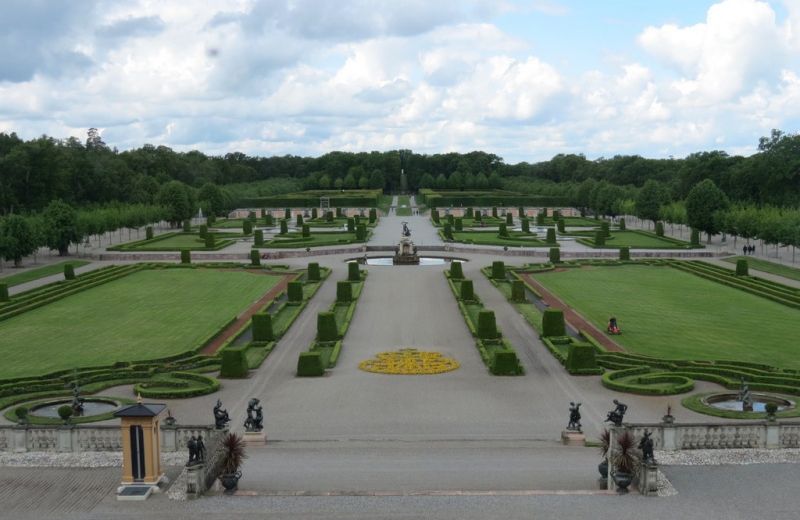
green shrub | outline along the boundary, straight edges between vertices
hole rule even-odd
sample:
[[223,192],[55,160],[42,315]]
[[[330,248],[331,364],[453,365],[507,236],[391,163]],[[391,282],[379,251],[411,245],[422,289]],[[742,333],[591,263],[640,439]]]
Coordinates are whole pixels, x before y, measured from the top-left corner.
[[700,234],[698,229],[696,228],[692,228],[691,233],[690,245],[693,246],[699,246],[700,244]]
[[326,222],[331,223],[334,221],[334,214],[332,211],[328,210],[326,213]]
[[260,260],[260,254],[258,250],[252,249],[251,248],[250,255],[250,264],[255,266],[259,266],[261,265]]
[[215,234],[209,232],[209,233],[206,234],[205,239],[205,247],[208,248],[214,248],[215,246]]
[[450,222],[445,222],[444,224],[443,231],[444,237],[449,240],[452,240],[453,238],[452,226],[451,226]]
[[355,218],[351,217],[347,219],[347,231],[350,232],[355,232]]
[[462,279],[463,275],[462,262],[453,260],[451,263],[450,270],[450,279]]
[[315,262],[309,262],[307,269],[307,277],[308,281],[321,281],[321,276],[319,263]]
[[557,228],[558,232],[563,234],[566,232],[565,229],[565,220],[563,219],[561,219],[557,221]]
[[353,299],[352,283],[346,280],[342,280],[337,282],[337,292],[336,301],[342,303],[350,303]]
[[265,312],[254,314],[251,319],[252,323],[252,327],[253,341],[260,342],[265,342],[274,341],[275,339],[272,323],[272,315]]
[[447,215],[447,220],[450,225],[453,226],[455,218],[454,215],[450,214]]
[[249,371],[246,355],[245,348],[241,347],[227,347],[222,352],[222,356],[220,373],[220,377],[229,378],[247,378]]
[[459,218],[455,219],[455,231],[463,231],[463,220],[462,218]]
[[573,343],[569,345],[566,366],[567,371],[572,374],[588,369],[596,369],[597,367],[594,348],[590,345],[581,345]]
[[189,232],[191,231],[191,223],[190,219],[184,219],[183,222],[183,231],[188,233]]
[[502,261],[493,261],[492,268],[492,274],[491,278],[495,280],[504,280],[506,277],[504,262]]
[[256,215],[255,211],[250,211],[248,214],[248,219],[251,223],[255,223],[256,221]]
[[524,374],[524,369],[521,365],[517,356],[513,349],[495,350],[490,370],[493,375],[519,375]]
[[14,414],[17,419],[19,423],[24,423],[27,419],[29,411],[27,407],[23,405],[18,407],[14,410]]
[[335,314],[332,312],[320,312],[317,317],[317,340],[321,342],[333,342],[338,340],[338,328],[336,323]]
[[211,227],[216,221],[216,216],[213,214],[209,214],[206,218],[206,222],[207,226]]
[[470,218],[474,219],[474,210],[472,207],[468,207],[466,210],[466,218]]
[[336,216],[337,218],[341,218],[344,216],[342,207],[336,207]]
[[184,264],[190,264],[191,262],[191,251],[187,249],[183,249],[182,251],[181,249],[181,263]]
[[311,215],[312,219],[317,219],[318,217],[318,212],[317,208],[312,208]]
[[377,220],[377,211],[374,207],[369,210],[369,223],[372,224],[376,222]]
[[549,249],[549,261],[554,264],[556,263],[560,263],[561,262],[560,255],[560,248],[554,247]]
[[499,236],[502,237],[508,237],[507,224],[503,223],[499,225]]
[[481,222],[483,217],[482,218],[482,214],[480,210],[475,210],[474,216],[474,220],[477,222]]
[[461,300],[466,301],[475,301],[475,296],[473,286],[473,281],[468,279],[463,279],[460,284],[460,296]]
[[68,422],[70,418],[73,414],[73,410],[71,405],[63,405],[57,408],[57,412],[60,418],[66,423]]
[[492,217],[494,218],[498,218],[498,214],[497,207],[493,207],[492,210]]
[[357,262],[348,262],[348,280],[356,282],[361,280],[361,273]]
[[365,241],[367,236],[366,228],[366,224],[361,224],[356,226],[356,240],[361,241]]
[[288,220],[291,219],[291,208],[285,208],[284,216],[284,220]]
[[622,218],[619,218],[619,230],[621,231],[625,231],[626,229],[626,222],[624,217],[620,217]]
[[431,211],[431,217],[433,221],[436,225],[440,223],[440,216],[439,211],[435,209]]
[[494,311],[490,310],[480,310],[478,316],[478,326],[477,328],[478,338],[488,340],[497,339],[498,335]]
[[146,240],[150,240],[153,239],[153,227],[151,226],[147,226],[146,229]]
[[511,301],[518,302],[527,301],[524,282],[521,280],[517,279],[512,281]]
[[546,212],[546,208],[543,212],[538,212],[536,216],[536,225],[540,227],[545,225]]
[[263,230],[259,229],[256,229],[254,233],[254,245],[257,246],[261,246],[265,243],[264,242]]
[[74,280],[75,278],[74,266],[72,264],[68,263],[64,265],[64,279],[67,280]]
[[280,222],[280,234],[284,235],[288,233],[288,220],[283,218]]
[[251,234],[253,230],[252,227],[252,223],[249,219],[245,219],[244,221],[243,219],[243,234],[247,235]]
[[510,226],[513,225],[513,216],[509,211],[506,216],[506,224]]
[[[287,298],[289,302],[299,302],[303,301],[303,286],[302,282],[298,281],[292,281],[287,283]],[[317,267],[318,270],[318,264]]]
[[749,268],[747,259],[741,258],[737,260],[735,274],[737,276],[749,276]]
[[264,217],[266,226],[270,227],[274,225],[274,218],[270,213],[266,213]]
[[663,222],[659,221],[656,222],[655,230],[656,236],[661,237],[665,236],[664,235],[664,229]]
[[302,229],[301,233],[303,238],[309,238],[310,236],[310,228],[309,224],[302,224],[301,230]]
[[610,223],[607,221],[602,221],[600,227],[604,234],[604,238],[605,238],[610,236]]
[[199,227],[199,237],[204,240],[208,232],[208,226],[205,224],[201,224]]
[[620,248],[619,255],[619,259],[625,261],[630,260],[630,250],[629,246],[624,246]]
[[530,220],[527,218],[523,218],[521,221],[522,231],[528,233],[530,232]]
[[566,336],[566,327],[563,312],[563,310],[550,308],[545,310],[542,319],[542,328],[543,334],[541,335],[545,337],[560,336]]
[[296,227],[301,228],[302,228],[304,221],[303,216],[302,214],[298,214],[296,217]]
[[318,377],[323,376],[325,372],[320,352],[302,352],[298,358],[297,371],[297,377]]
[[604,231],[602,230],[598,230],[595,234],[595,241],[594,239],[595,246],[604,246],[605,244],[605,239],[606,235]]
[[546,241],[547,244],[555,244],[557,243],[556,236],[556,230],[553,228],[547,228]]
[[560,220],[560,211],[558,210],[554,210],[552,214],[552,219],[557,222]]
[[0,302],[10,302],[8,287],[7,283],[0,283]]

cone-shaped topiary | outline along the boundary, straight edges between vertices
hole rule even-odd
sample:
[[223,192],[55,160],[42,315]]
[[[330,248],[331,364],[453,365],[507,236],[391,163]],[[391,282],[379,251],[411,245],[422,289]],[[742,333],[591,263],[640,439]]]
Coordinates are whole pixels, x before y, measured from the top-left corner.
[[222,356],[220,372],[220,377],[229,378],[246,378],[249,372],[249,367],[246,356],[245,351],[242,347],[227,347],[222,352]]
[[566,329],[563,312],[561,309],[550,309],[546,309],[543,314],[542,323],[543,337],[561,336],[566,336]]
[[596,369],[597,366],[594,347],[587,345],[577,345],[573,343],[569,345],[568,353],[565,367],[570,374],[577,373],[583,370],[590,369]]
[[318,377],[323,376],[325,372],[321,356],[319,352],[304,352],[299,355],[297,370],[297,376],[302,377]]
[[479,339],[485,339],[490,340],[498,338],[498,333],[496,325],[496,321],[494,311],[490,310],[480,310],[478,316],[478,325],[477,330]]
[[621,231],[625,231],[626,229],[626,222],[624,217],[621,217],[619,220],[619,230]]
[[657,236],[662,237],[664,236],[664,229],[663,222],[659,221],[656,222],[656,227],[655,232]]
[[499,225],[499,236],[502,237],[508,237],[507,224],[503,223]]
[[560,255],[560,248],[550,248],[549,253],[549,259],[552,264],[559,263],[561,262]]
[[275,340],[272,322],[272,315],[266,312],[257,313],[252,316],[252,323],[253,341],[264,342],[273,341]]
[[265,225],[268,226],[273,226],[274,224],[274,218],[271,214],[267,213],[264,218],[265,220]]
[[503,261],[493,261],[492,268],[492,279],[497,280],[502,280],[506,278],[504,263]]
[[749,276],[749,267],[747,259],[743,258],[739,258],[741,259],[737,259],[735,275],[738,276]]
[[291,209],[289,208],[285,208],[284,219],[287,220],[291,219],[291,214],[292,216]]
[[525,290],[524,282],[518,279],[512,281],[511,301],[518,302],[527,301]]
[[536,222],[537,226],[541,226],[540,227],[545,225],[546,212],[538,212],[536,216]]
[[289,302],[301,302],[303,299],[303,286],[302,282],[298,281],[292,281],[287,283],[287,298]]
[[150,240],[153,239],[153,227],[151,226],[147,226],[146,229],[146,240]]
[[199,237],[204,240],[208,232],[208,226],[205,224],[201,224],[199,227]]
[[453,233],[451,224],[448,222],[444,222],[443,232],[445,239],[452,240],[453,238]]
[[243,234],[248,235],[252,233],[252,222],[248,219],[247,219],[243,221],[243,225],[242,230],[243,228]]
[[509,211],[506,216],[506,224],[510,226],[513,225],[513,216]]
[[608,221],[604,221],[602,222],[601,223],[601,229],[604,233],[604,237],[609,237],[610,235],[610,225]]
[[215,235],[214,234],[210,232],[206,234],[205,239],[205,247],[211,249],[216,247],[215,239]]
[[346,280],[342,280],[337,282],[337,292],[336,301],[339,303],[350,303],[353,298],[352,283]]
[[519,375],[524,374],[524,369],[520,363],[518,357],[513,349],[495,350],[490,370],[493,375]]
[[361,273],[357,262],[348,262],[348,280],[356,282],[361,280]]
[[310,228],[308,224],[303,224],[301,229],[302,229],[301,233],[303,238],[310,238]]
[[258,250],[252,249],[251,248],[250,255],[250,261],[251,265],[257,266],[261,266],[260,259],[260,255]]
[[190,219],[184,219],[183,222],[183,231],[188,233],[189,232],[191,231],[191,223]]
[[338,340],[338,328],[336,323],[335,314],[332,312],[323,312],[318,313],[317,322],[317,340],[320,342],[334,342]]
[[455,226],[455,231],[463,231],[463,218],[456,218],[455,221],[454,228]]
[[563,219],[559,219],[557,222],[557,229],[559,233],[565,233],[565,220]]
[[473,287],[473,281],[468,279],[462,279],[460,286],[460,296],[461,300],[466,301],[471,301],[475,300],[475,297]]
[[187,249],[183,249],[182,251],[181,249],[181,263],[184,264],[190,264],[191,262],[191,251]]
[[301,214],[297,214],[296,219],[296,227],[302,227],[302,226],[304,222],[303,215]]
[[366,231],[366,225],[362,224],[356,226],[356,240],[361,241],[365,241],[367,236]]
[[452,261],[450,268],[450,279],[463,279],[463,274],[462,263],[459,261]]
[[530,232],[530,221],[528,218],[524,218],[521,220],[522,230],[523,232],[528,233]]
[[355,218],[351,217],[349,217],[346,224],[348,233],[349,232],[355,232]]
[[554,210],[552,214],[552,219],[557,222],[558,221],[560,220],[560,213],[558,210]]
[[317,281],[321,280],[321,276],[319,264],[316,262],[309,262],[307,269],[307,277],[308,281]]
[[74,266],[72,264],[68,263],[64,265],[64,276],[65,280],[74,280],[75,278]]
[[254,245],[259,246],[263,246],[264,242],[263,230],[257,229],[254,233]]
[[556,230],[553,228],[547,228],[546,241],[547,244],[555,244],[557,243],[556,236]]
[[440,222],[440,215],[438,210],[432,210],[431,215],[431,217],[433,221],[435,224],[439,224]]
[[604,231],[602,230],[597,230],[595,236],[595,246],[604,246],[605,244],[605,238],[606,236]]
[[623,261],[631,260],[630,259],[630,250],[629,246],[624,246],[620,248],[619,255],[619,259]]
[[5,283],[1,283],[0,286],[0,302],[6,302],[10,301],[8,289],[8,285]]
[[693,246],[699,246],[700,244],[700,234],[698,229],[696,228],[692,228],[691,233],[690,245]]
[[288,233],[288,220],[283,218],[280,222],[280,234],[284,235]]

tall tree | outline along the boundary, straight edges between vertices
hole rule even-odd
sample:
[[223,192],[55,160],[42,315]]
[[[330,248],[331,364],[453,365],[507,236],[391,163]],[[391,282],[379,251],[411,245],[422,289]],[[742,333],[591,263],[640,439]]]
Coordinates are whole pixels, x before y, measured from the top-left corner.
[[729,203],[728,197],[720,190],[712,180],[707,179],[693,187],[686,199],[686,213],[688,225],[708,234],[708,243],[711,243],[711,235],[715,234],[719,231],[720,219],[715,217],[715,213],[719,211],[724,211],[728,209]]
[[171,181],[161,186],[156,197],[157,204],[168,209],[169,213],[166,217],[173,227],[178,226],[185,219],[191,218],[193,212],[193,208],[188,191],[188,187],[179,181]]
[[58,250],[60,256],[65,256],[69,254],[69,245],[72,243],[78,243],[83,236],[83,232],[80,230],[77,211],[60,199],[56,199],[51,202],[43,212],[43,217],[45,225],[44,233],[45,243],[51,250]]
[[38,248],[38,244],[33,230],[26,218],[16,214],[12,214],[4,218],[0,222],[0,236],[4,237],[0,244],[0,254],[8,261],[13,260],[15,267],[22,267],[22,258],[35,252]]
[[659,219],[661,206],[668,202],[668,194],[666,188],[658,181],[650,179],[641,188],[635,200],[635,206],[636,216],[642,219],[653,221],[654,224]]

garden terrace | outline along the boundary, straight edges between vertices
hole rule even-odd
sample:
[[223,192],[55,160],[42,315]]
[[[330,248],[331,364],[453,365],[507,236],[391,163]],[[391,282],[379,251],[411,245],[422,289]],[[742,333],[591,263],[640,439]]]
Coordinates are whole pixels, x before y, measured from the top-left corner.
[[312,231],[308,237],[303,237],[301,233],[288,233],[284,235],[276,235],[273,239],[264,242],[263,246],[252,246],[255,248],[299,248],[354,244],[368,241],[372,235],[372,230],[367,229],[366,240],[358,240],[356,232],[338,231]]
[[577,242],[583,245],[594,248],[609,249],[627,247],[638,249],[701,249],[705,247],[701,245],[693,246],[684,241],[670,237],[659,237],[655,233],[641,230],[631,230],[625,231],[613,230],[609,236],[605,238],[605,245],[596,245],[593,231],[579,232],[568,232],[561,235],[566,236],[572,236],[577,238]]
[[[453,241],[466,244],[518,247],[552,247],[556,245],[549,244],[535,233],[527,233],[520,231],[508,231],[508,237],[501,237],[496,230],[482,231],[473,230],[471,231],[453,231]],[[447,240],[443,237],[444,232],[440,230],[439,233],[443,240]]]
[[17,285],[53,275],[64,273],[64,269],[65,265],[71,265],[75,268],[90,264],[90,261],[74,260],[62,262],[14,274],[0,278],[0,283],[6,284],[9,288]]
[[243,238],[244,234],[226,233],[213,233],[216,238],[214,247],[206,247],[204,239],[200,237],[199,233],[172,232],[163,234],[148,240],[143,240],[131,242],[116,246],[108,247],[106,251],[150,251],[173,252],[185,250],[196,251],[217,251],[235,243],[233,238]]
[[800,282],[800,269],[752,257],[740,256],[722,258],[721,260],[731,263],[735,265],[740,258],[746,260],[750,269],[772,274]]

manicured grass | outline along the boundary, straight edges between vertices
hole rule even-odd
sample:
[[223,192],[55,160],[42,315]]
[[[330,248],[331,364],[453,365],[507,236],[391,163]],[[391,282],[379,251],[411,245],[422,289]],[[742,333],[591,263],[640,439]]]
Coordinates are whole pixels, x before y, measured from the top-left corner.
[[408,196],[398,196],[398,205],[395,212],[396,216],[412,216],[412,209],[410,206],[410,200]]
[[540,236],[535,233],[526,233],[519,231],[508,231],[509,237],[505,238],[500,237],[497,230],[490,230],[488,231],[467,231],[453,232],[454,241],[469,244],[489,245],[515,247],[545,247],[550,245],[545,242],[544,237]]
[[243,272],[181,269],[141,271],[1,322],[0,327],[5,361],[0,367],[0,379],[43,374],[59,370],[92,366],[106,366],[118,361],[139,361],[169,356],[198,348],[203,341],[275,285],[281,278]]
[[108,251],[180,251],[185,249],[196,251],[219,250],[232,244],[234,242],[229,238],[244,237],[242,233],[215,233],[216,245],[213,249],[205,248],[205,240],[200,238],[198,233],[187,233],[179,232],[171,234],[162,235],[151,240],[145,240],[114,246],[107,248]]
[[783,368],[800,368],[800,362],[795,349],[800,311],[669,267],[643,266],[618,266],[568,269],[561,272],[535,274],[531,275],[602,331],[611,315],[617,317],[623,334],[614,338],[629,352],[671,359],[715,360],[733,360],[762,363]]
[[746,259],[750,269],[756,270],[784,277],[793,280],[800,281],[800,269],[767,261],[745,256],[737,256],[733,257],[722,258],[723,261],[736,265],[738,259]]
[[[665,238],[659,237],[652,233],[637,231],[620,231],[616,230],[611,232],[611,236],[606,238],[606,242],[604,246],[598,246],[598,248],[618,248],[626,246],[631,248],[648,249],[688,249],[692,248],[689,243],[677,240],[669,237]],[[594,232],[566,234],[568,235],[588,237],[590,243],[585,244],[594,247]]]
[[[75,268],[90,264],[90,261],[72,260],[70,261],[62,262],[55,264],[3,277],[0,278],[0,283],[4,283],[11,287],[49,276],[59,274],[63,274],[65,264],[71,264]],[[8,270],[5,272],[12,272],[12,270]]]
[[[302,238],[301,234],[297,233],[289,233],[283,239],[281,235],[276,235],[275,238],[264,243],[261,247],[268,248],[300,248],[360,243],[356,238],[356,233],[350,233],[345,231],[339,232],[311,232],[309,238]],[[370,236],[370,230],[366,233]]]
[[[246,219],[242,218],[238,218],[236,219],[229,219],[217,220],[209,227],[217,229],[237,229],[241,230]],[[253,228],[256,228],[258,225],[263,224],[264,221],[263,216],[260,220],[258,220],[253,224]]]

